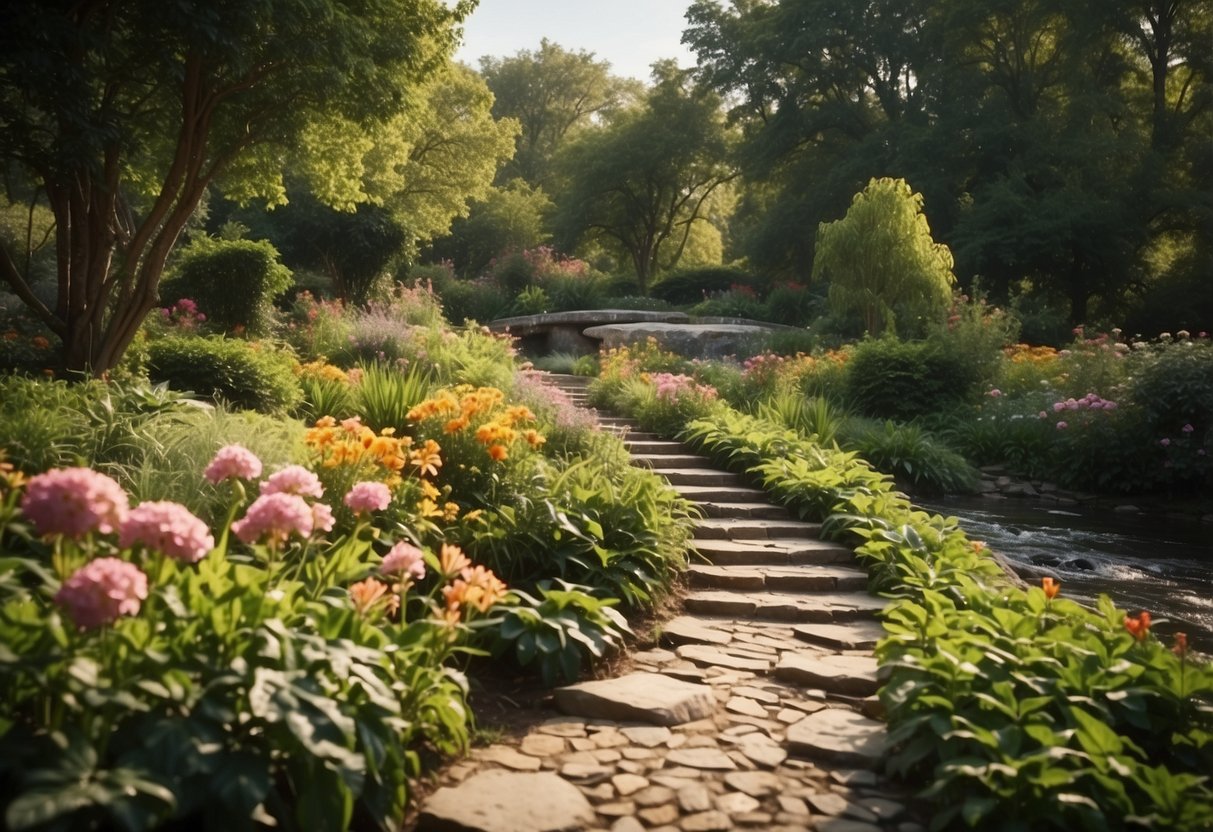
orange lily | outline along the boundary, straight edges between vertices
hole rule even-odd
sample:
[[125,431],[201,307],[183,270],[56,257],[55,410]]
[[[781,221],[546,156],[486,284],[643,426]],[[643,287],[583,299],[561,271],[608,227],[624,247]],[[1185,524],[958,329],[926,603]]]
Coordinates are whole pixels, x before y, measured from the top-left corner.
[[1041,581],[1042,589],[1047,598],[1051,599],[1055,597],[1059,594],[1061,586],[1061,582],[1051,577],[1042,577]]
[[1124,626],[1134,637],[1139,642],[1143,642],[1147,636],[1150,628],[1151,617],[1149,612],[1143,611],[1136,617],[1126,616],[1124,620]]

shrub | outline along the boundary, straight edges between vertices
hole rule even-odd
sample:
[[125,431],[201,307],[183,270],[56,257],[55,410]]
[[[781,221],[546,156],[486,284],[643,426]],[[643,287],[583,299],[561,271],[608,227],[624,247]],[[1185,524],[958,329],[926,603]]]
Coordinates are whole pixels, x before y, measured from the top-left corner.
[[322,361],[315,361],[299,366],[298,378],[303,397],[294,415],[308,422],[312,422],[327,415],[340,419],[353,415],[356,411],[355,392],[351,382],[351,372],[356,378],[362,371],[346,371]]
[[260,344],[220,337],[178,336],[150,342],[148,375],[154,382],[163,382],[180,391],[190,391],[199,397],[224,401],[236,407],[271,413],[288,412],[302,401],[302,392],[293,370],[293,360],[285,353]]
[[866,340],[857,347],[847,364],[845,387],[847,400],[860,413],[878,418],[906,420],[942,409],[973,394],[977,380],[973,368],[967,365],[963,357],[943,351],[930,342],[906,342],[888,337],[877,340]]
[[[428,374],[416,366],[406,371],[379,363],[362,364],[356,374],[358,382],[352,394],[353,412],[360,417],[366,426],[376,432],[387,428],[403,432],[410,424],[408,413],[429,395],[431,381]],[[335,412],[324,412],[317,416],[341,416]]]
[[754,288],[757,284],[757,279],[742,269],[721,266],[678,270],[664,276],[650,288],[650,295],[661,300],[675,304],[693,304],[702,301],[707,294],[728,291],[732,286],[742,285]]
[[975,492],[980,474],[959,454],[916,425],[897,425],[890,421],[879,424],[868,423],[864,420],[855,420],[846,426],[843,447],[856,451],[879,471],[892,475],[899,484],[922,495],[937,495]]
[[971,367],[976,385],[991,385],[998,376],[1004,359],[1004,349],[1016,342],[1019,331],[1019,322],[1015,317],[1001,308],[989,306],[976,291],[973,300],[966,294],[954,293],[946,321],[929,326],[929,340],[938,346],[942,352],[951,354]]
[[292,273],[280,263],[277,250],[267,241],[225,240],[199,236],[184,248],[171,276],[161,286],[161,295],[172,302],[186,297],[194,300],[211,325],[228,332],[245,331],[254,336],[268,334],[273,322],[273,301],[289,288]]
[[826,300],[810,288],[796,282],[785,282],[774,285],[764,300],[764,310],[760,319],[792,326],[806,326],[821,314]]
[[690,309],[692,315],[703,317],[721,317],[751,319],[763,319],[767,309],[749,286],[737,285],[723,291],[710,294]]
[[310,360],[334,360],[348,347],[352,331],[350,316],[341,300],[322,300],[306,290],[296,296],[290,307],[282,332],[284,338],[300,357]]
[[453,325],[460,325],[470,321],[478,321],[487,322],[509,316],[513,297],[490,280],[476,280],[474,281],[453,281],[440,290],[440,298],[445,319]]
[[773,423],[783,425],[820,444],[828,446],[835,443],[845,416],[836,412],[825,397],[805,397],[797,391],[784,389],[776,391],[758,404],[757,415]]
[[551,311],[570,311],[603,308],[606,293],[604,284],[598,275],[591,273],[579,275],[575,274],[559,274],[549,277],[544,283],[544,287],[551,300]]

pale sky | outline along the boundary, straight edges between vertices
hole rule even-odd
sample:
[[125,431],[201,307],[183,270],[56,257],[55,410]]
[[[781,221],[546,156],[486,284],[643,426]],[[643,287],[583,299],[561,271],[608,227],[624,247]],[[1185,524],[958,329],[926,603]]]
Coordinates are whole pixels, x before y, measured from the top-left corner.
[[464,25],[464,40],[455,57],[478,70],[481,55],[510,56],[523,49],[535,51],[544,37],[568,50],[593,52],[596,58],[610,62],[613,74],[649,82],[651,62],[674,57],[683,68],[695,65],[694,56],[679,42],[686,23],[684,15],[691,0],[481,0]]

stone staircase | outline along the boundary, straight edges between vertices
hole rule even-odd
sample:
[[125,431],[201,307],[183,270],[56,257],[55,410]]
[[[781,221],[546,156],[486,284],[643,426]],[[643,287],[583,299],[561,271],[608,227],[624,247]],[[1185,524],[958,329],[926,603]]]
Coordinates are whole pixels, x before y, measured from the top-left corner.
[[[660,646],[631,656],[635,671],[619,677],[558,689],[554,701],[565,714],[535,727],[517,749],[499,745],[451,769],[459,784],[438,791],[423,808],[419,829],[477,829],[486,832],[580,830],[699,832],[733,829],[912,832],[923,829],[904,796],[875,773],[887,748],[879,703],[877,665],[871,651],[883,632],[875,616],[885,602],[866,593],[867,579],[848,548],[820,539],[820,525],[798,520],[740,479],[679,444],[640,431],[626,419],[599,415],[598,424],[622,437],[636,465],[649,467],[700,508],[682,614],[660,624]],[[542,802],[564,793],[567,809],[509,820],[499,805],[477,826],[472,806],[484,807],[484,789],[499,786],[502,805],[515,802],[523,790]],[[586,406],[586,379],[552,375],[551,379],[577,406]]]

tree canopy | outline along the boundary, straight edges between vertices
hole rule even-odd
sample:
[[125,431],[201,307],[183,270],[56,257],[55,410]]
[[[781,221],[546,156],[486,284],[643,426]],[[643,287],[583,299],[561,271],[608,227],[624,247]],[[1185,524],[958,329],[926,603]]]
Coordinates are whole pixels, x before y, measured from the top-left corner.
[[[239,198],[282,198],[285,165],[334,149],[324,127],[340,121],[343,145],[365,147],[374,131],[404,111],[417,87],[448,61],[458,23],[473,5],[463,1],[450,8],[438,0],[347,0],[242,2],[125,0],[79,3],[14,0],[0,10],[0,146],[9,194],[33,206],[43,203],[54,213],[58,290],[54,304],[43,304],[22,267],[25,253],[0,244],[0,276],[62,341],[64,365],[70,370],[104,371],[115,365],[156,299],[157,288],[168,254],[208,187]],[[340,165],[352,157],[340,153],[331,164],[298,163],[322,195],[350,195],[359,171]]]

